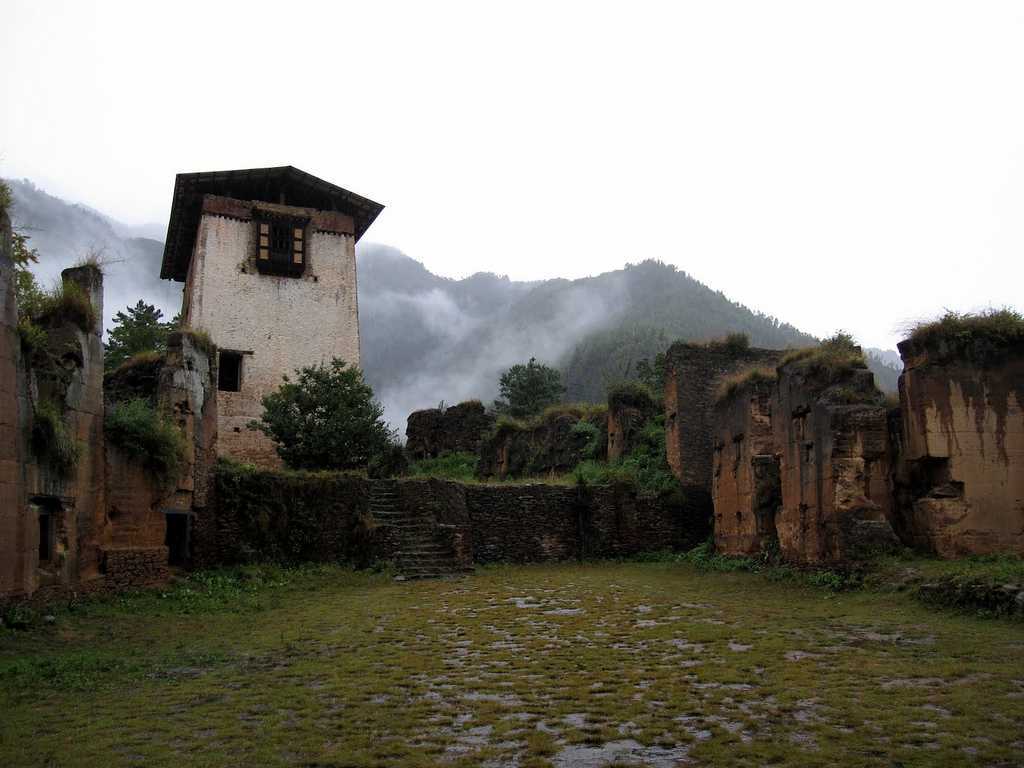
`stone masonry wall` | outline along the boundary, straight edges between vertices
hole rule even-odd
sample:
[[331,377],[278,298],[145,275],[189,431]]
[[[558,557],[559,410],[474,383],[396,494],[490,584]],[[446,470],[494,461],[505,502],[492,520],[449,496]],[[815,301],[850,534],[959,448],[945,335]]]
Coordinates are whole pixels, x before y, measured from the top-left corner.
[[360,361],[354,236],[319,230],[311,223],[307,237],[306,270],[301,277],[261,275],[255,267],[255,224],[244,217],[244,203],[237,218],[208,211],[202,215],[186,284],[185,321],[191,327],[208,332],[220,349],[243,352],[241,392],[218,392],[218,453],[269,468],[281,466],[269,437],[247,428],[248,422],[262,415],[261,397],[279,387],[284,376],[303,366],[325,363],[335,356],[357,366]]
[[18,318],[15,293],[10,221],[5,211],[0,211],[0,599],[25,595],[32,591],[34,584],[34,561],[32,545],[36,533],[31,530],[35,523],[30,517],[25,487],[24,466],[27,450],[25,439],[28,404],[24,384],[24,374],[17,323]]
[[[771,407],[775,446],[781,451],[780,473],[783,504],[775,520],[782,555],[789,561],[812,564],[848,561],[875,549],[896,545],[893,529],[894,507],[891,477],[893,460],[886,408],[878,405],[834,405],[823,396],[822,388],[809,381],[795,367],[779,367],[779,380]],[[873,376],[862,369],[842,385],[854,391],[874,390]]]
[[714,413],[716,428],[712,492],[714,507],[714,533],[716,550],[728,555],[751,555],[777,540],[775,517],[781,502],[779,462],[773,441],[771,410],[772,382],[760,382],[742,387],[740,391],[716,404]]
[[412,460],[437,457],[445,453],[458,452],[477,453],[485,437],[494,426],[495,417],[488,413],[480,401],[467,401],[442,410],[437,408],[416,411],[408,416],[406,434],[406,451]]
[[1024,350],[1012,350],[992,361],[967,349],[956,355],[943,355],[908,341],[899,345],[905,368],[899,382],[903,439],[900,491],[904,517],[904,534],[910,544],[946,557],[1005,552],[1024,554]]
[[750,348],[733,348],[723,344],[699,344],[677,343],[672,345],[666,354],[665,412],[667,462],[681,482],[689,504],[704,510],[710,518],[712,511],[712,485],[715,430],[713,416],[715,392],[722,378],[745,368],[757,365],[774,367],[782,355],[781,351]]

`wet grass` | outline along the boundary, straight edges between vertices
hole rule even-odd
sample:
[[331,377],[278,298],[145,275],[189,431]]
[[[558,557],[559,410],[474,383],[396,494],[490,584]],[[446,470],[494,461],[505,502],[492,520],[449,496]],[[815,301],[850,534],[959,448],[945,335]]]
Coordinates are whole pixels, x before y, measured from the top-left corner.
[[688,562],[656,562],[487,568],[464,580],[394,584],[387,576],[324,568],[290,571],[255,569],[197,576],[177,588],[60,610],[55,623],[32,631],[0,634],[0,766],[233,765],[312,766],[828,765],[861,766],[1016,765],[1024,761],[1024,639],[1016,623],[927,610],[903,592],[836,592],[740,572],[701,572]]

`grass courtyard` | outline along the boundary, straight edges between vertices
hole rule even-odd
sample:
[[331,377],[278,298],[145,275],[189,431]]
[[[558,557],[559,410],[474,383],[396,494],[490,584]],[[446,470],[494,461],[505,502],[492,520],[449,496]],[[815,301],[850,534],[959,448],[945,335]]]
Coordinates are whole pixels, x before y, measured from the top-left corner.
[[462,580],[398,583],[385,576],[327,568],[199,574],[173,589],[84,604],[33,630],[0,634],[0,766],[627,766],[725,765],[856,766],[1024,765],[1024,632],[1019,622],[977,618],[924,608],[902,593],[842,592],[773,581],[748,573],[701,573],[686,563],[603,563],[487,568]]

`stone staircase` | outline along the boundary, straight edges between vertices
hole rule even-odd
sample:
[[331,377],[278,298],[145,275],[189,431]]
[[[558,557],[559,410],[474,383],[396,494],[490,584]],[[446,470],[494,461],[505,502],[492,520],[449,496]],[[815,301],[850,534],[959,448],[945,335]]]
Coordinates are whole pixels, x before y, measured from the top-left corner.
[[370,512],[375,521],[382,527],[391,527],[387,534],[392,541],[398,580],[434,578],[467,573],[473,570],[460,564],[446,530],[449,526],[440,525],[430,516],[401,508],[396,480],[375,480],[371,482],[370,503]]

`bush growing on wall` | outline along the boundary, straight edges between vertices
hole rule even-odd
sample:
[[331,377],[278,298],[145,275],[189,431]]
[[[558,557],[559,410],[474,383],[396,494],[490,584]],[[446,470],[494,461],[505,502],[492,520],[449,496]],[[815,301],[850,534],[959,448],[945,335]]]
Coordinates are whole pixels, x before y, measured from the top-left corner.
[[145,399],[137,398],[112,405],[107,411],[105,423],[105,434],[110,443],[148,468],[162,483],[167,484],[177,480],[184,458],[185,440],[176,424],[167,416],[151,406]]
[[59,473],[68,474],[76,466],[80,452],[80,446],[68,432],[60,406],[54,401],[44,400],[35,405],[33,415],[31,442],[33,453]]

